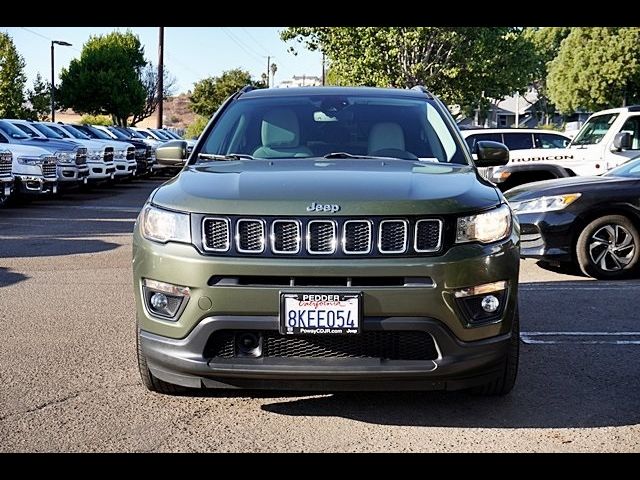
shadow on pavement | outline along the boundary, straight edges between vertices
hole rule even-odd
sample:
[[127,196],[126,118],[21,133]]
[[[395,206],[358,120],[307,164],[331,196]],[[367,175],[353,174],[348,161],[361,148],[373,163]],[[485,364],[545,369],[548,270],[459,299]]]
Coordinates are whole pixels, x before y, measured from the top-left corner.
[[0,287],[4,287],[21,282],[29,278],[28,276],[21,273],[12,271],[8,268],[0,267]]
[[33,239],[28,238],[24,239],[2,239],[2,251],[0,254],[0,258],[17,258],[40,257],[68,255],[87,253],[98,253],[114,249],[120,246],[120,244],[105,241],[97,239],[71,239],[41,238]]

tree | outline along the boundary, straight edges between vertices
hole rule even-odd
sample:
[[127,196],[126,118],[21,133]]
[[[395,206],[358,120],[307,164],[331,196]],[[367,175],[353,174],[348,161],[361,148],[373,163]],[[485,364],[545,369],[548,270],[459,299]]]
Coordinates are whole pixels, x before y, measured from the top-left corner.
[[549,64],[549,73],[547,81],[550,98],[561,112],[568,113],[580,109],[594,111],[606,108],[622,106],[640,100],[640,28],[602,27],[574,27],[561,44],[557,57]]
[[[130,123],[134,125],[138,122],[152,115],[159,105],[160,99],[157,93],[158,87],[158,75],[157,68],[153,63],[149,62],[142,70],[141,75],[141,79],[145,92],[145,103],[143,109],[139,112],[135,113]],[[175,82],[175,77],[171,76],[165,66],[163,69],[163,85],[162,100],[166,100],[169,96],[173,94]]]
[[270,67],[271,77],[272,78],[271,85],[273,88],[275,85],[275,75],[277,71],[277,66],[275,63],[271,63]]
[[286,41],[294,40],[311,50],[321,50],[329,60],[332,82],[343,85],[361,85],[406,88],[421,84],[436,93],[446,102],[460,105],[466,114],[478,107],[481,97],[499,99],[518,90],[524,90],[533,77],[534,63],[533,44],[522,35],[521,29],[509,27],[290,27],[281,33],[281,38]]
[[100,115],[91,115],[87,114],[83,115],[79,121],[81,124],[90,125],[98,125],[109,126],[113,125],[112,119],[110,116]]
[[21,55],[18,53],[11,37],[6,32],[0,32],[0,118],[20,118],[24,115],[25,111],[23,106],[24,102],[24,89],[26,81],[26,77],[24,73],[25,62]]
[[197,114],[207,117],[212,116],[225,99],[242,88],[247,85],[252,85],[258,88],[262,88],[265,86],[263,82],[256,82],[252,80],[249,72],[236,68],[222,73],[221,77],[209,77],[199,81],[194,84],[193,92],[190,98],[192,111]]
[[560,49],[562,41],[568,36],[571,31],[571,27],[529,27],[524,30],[525,37],[533,44],[534,50],[534,79],[533,84],[538,94],[538,100],[536,103],[536,114],[544,124],[549,124],[549,116],[555,113],[556,107],[548,98],[547,78],[548,76],[550,63],[555,59]]
[[43,80],[41,75],[38,72],[35,81],[34,79],[33,89],[27,91],[27,99],[30,107],[26,115],[29,119],[43,121],[48,120],[51,107],[51,87],[50,83]]
[[184,138],[188,139],[191,138],[196,138],[202,133],[208,122],[210,118],[198,115],[195,119],[194,122],[189,125],[185,131]]
[[138,114],[144,110],[146,96],[145,87],[141,79],[142,70],[147,63],[144,58],[144,50],[138,37],[128,30],[126,33],[114,32],[106,35],[92,36],[84,45],[80,58],[72,60],[68,69],[62,69],[60,87],[55,91],[62,107],[73,108],[76,112],[96,115],[105,114],[111,116],[115,124],[126,126],[129,117]]

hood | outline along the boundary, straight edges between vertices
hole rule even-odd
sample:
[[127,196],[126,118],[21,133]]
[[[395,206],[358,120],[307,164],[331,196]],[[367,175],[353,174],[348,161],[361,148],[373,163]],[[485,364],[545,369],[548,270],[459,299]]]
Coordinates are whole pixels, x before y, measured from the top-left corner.
[[[496,189],[487,182],[481,181],[472,166],[418,162],[390,159],[381,160],[353,159],[330,160],[318,159],[218,161],[187,167],[182,173],[159,188],[152,199],[154,204],[173,209],[197,213],[284,215],[308,215],[306,208],[313,203],[339,205],[339,215],[443,214],[475,211],[490,208],[500,203],[501,198]],[[320,216],[329,214],[318,212],[313,214]]]
[[72,141],[89,150],[103,150],[105,146],[103,143],[96,140],[90,139],[92,140],[78,139],[71,140]]
[[620,183],[624,183],[630,181],[637,181],[637,179],[632,178],[609,176],[578,176],[528,183],[509,190],[503,195],[510,201],[520,201],[547,195],[555,195],[569,193],[581,193],[601,188],[608,188]]
[[27,145],[21,144],[2,144],[1,149],[5,149],[11,151],[14,159],[21,156],[27,156],[31,157],[47,155],[50,156],[52,152],[48,150],[34,146]]
[[43,138],[32,138],[28,140],[25,140],[25,144],[27,144],[40,147],[52,152],[63,151],[73,151],[77,149],[81,145],[77,142],[73,140],[63,140]]
[[132,143],[121,141],[101,139],[93,139],[90,141],[99,143],[100,147],[98,148],[108,147],[112,147],[116,151],[125,150],[130,147],[133,146]]

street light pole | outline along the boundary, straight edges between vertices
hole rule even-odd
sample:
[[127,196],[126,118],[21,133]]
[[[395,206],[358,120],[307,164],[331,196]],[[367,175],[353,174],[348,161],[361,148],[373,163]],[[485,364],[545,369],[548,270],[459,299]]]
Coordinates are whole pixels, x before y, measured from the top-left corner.
[[51,104],[51,122],[55,122],[55,81],[54,58],[54,45],[69,46],[73,45],[69,43],[64,41],[51,40],[51,90],[50,94]]

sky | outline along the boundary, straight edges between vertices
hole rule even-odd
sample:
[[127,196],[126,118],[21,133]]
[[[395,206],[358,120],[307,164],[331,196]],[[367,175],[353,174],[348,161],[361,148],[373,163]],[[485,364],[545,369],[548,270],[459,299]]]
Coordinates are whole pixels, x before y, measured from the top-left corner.
[[[322,68],[321,54],[309,51],[299,46],[297,42],[283,42],[278,35],[285,27],[165,27],[165,46],[164,57],[165,67],[176,80],[174,94],[182,93],[193,89],[194,82],[207,77],[220,75],[223,71],[238,67],[249,71],[255,79],[260,79],[262,73],[266,71],[268,54],[272,57],[271,62],[277,65],[275,80],[276,84],[295,75],[320,76]],[[147,59],[157,65],[158,47],[158,27],[4,27],[0,27],[0,31],[5,31],[12,37],[18,51],[26,62],[27,87],[31,87],[38,71],[48,82],[51,75],[50,40],[59,40],[71,43],[71,47],[55,45],[55,78],[58,85],[61,68],[67,67],[73,58],[79,57],[83,45],[91,35],[107,34],[115,30],[124,31],[129,29],[139,36]],[[297,56],[287,51],[290,46],[296,46]]]

